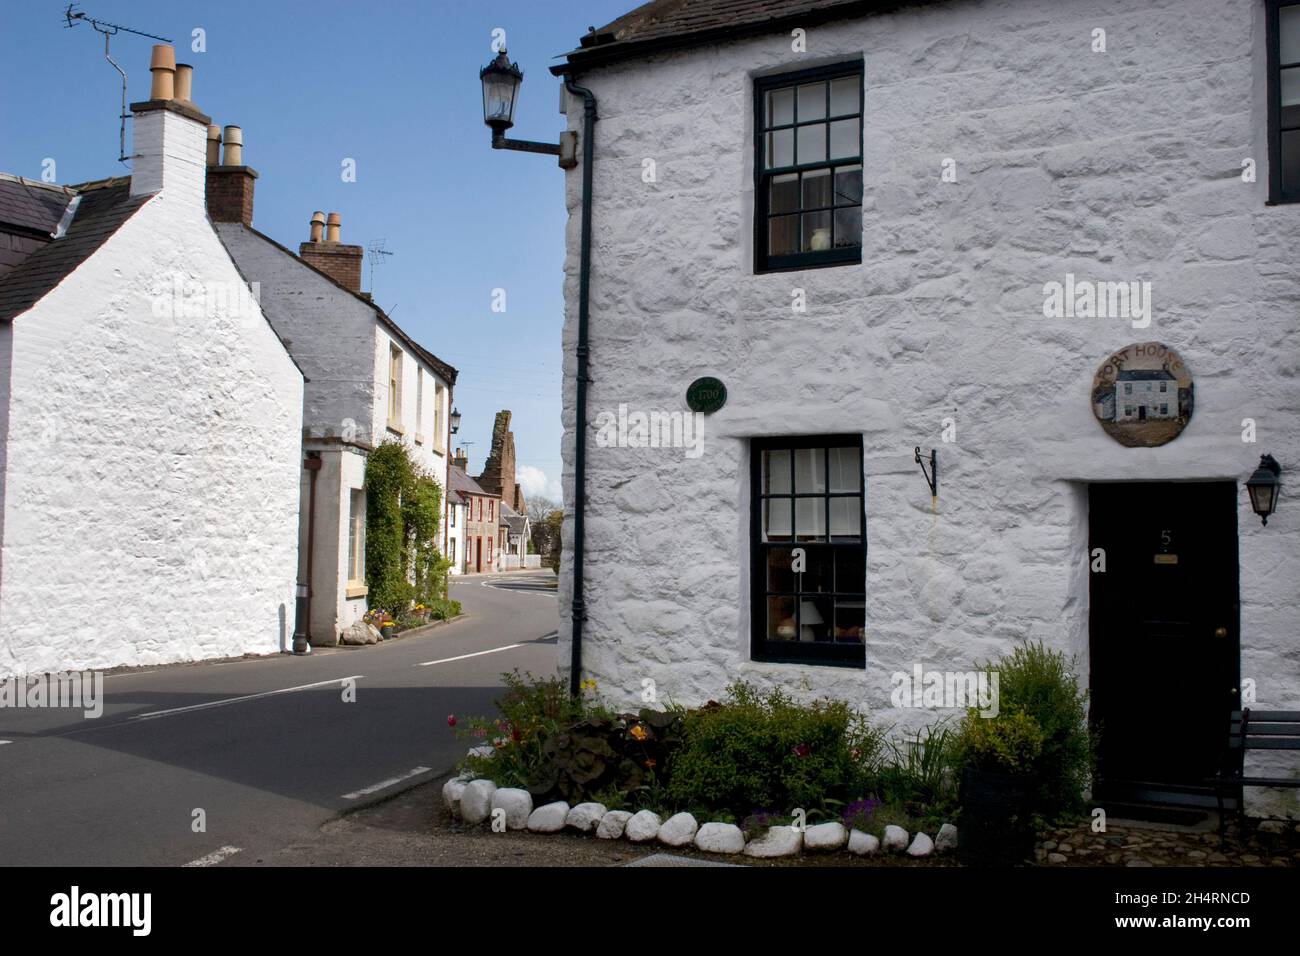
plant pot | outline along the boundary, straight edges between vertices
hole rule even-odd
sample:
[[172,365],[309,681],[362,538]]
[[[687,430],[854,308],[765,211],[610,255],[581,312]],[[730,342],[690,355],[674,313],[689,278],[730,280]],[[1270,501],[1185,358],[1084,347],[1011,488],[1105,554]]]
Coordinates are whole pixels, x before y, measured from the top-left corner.
[[395,625],[386,625],[381,628],[381,632],[383,639],[388,640],[396,636],[396,629]]
[[962,815],[958,835],[958,852],[963,862],[970,865],[1016,865],[1032,858],[1036,836],[1032,820],[1032,797],[1036,790],[1037,778],[1033,775],[1021,775],[964,768],[962,773],[960,798]]

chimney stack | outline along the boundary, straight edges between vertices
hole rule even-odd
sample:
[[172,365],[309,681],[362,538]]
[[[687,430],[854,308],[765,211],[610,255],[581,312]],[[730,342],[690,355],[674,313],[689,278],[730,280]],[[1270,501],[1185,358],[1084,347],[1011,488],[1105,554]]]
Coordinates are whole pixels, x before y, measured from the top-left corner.
[[209,127],[207,133],[207,169],[206,184],[208,215],[215,222],[238,222],[251,226],[253,218],[255,181],[258,177],[256,171],[244,164],[242,127],[227,124],[223,131],[214,126]]
[[192,103],[192,69],[184,65],[177,67],[173,46],[161,44],[153,47],[150,68],[152,75],[150,99],[132,104],[134,156],[130,190],[132,196],[151,195],[163,190],[170,200],[203,204],[204,130],[211,120]]
[[454,452],[451,463],[455,467],[459,468],[463,471],[467,471],[468,462],[468,458],[463,447],[457,447]]
[[[361,280],[364,251],[361,246],[345,244],[340,241],[341,219],[337,212],[330,212],[327,218],[319,211],[312,215],[309,241],[300,244],[300,256],[303,260],[324,273],[349,290],[361,295]],[[324,225],[326,236],[325,240],[320,239],[322,225]]]

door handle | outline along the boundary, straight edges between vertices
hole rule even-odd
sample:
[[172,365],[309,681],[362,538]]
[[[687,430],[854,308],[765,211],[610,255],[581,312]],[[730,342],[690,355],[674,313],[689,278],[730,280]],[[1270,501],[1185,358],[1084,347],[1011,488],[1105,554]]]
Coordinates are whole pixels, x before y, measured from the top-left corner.
[[1221,626],[1215,629],[1214,634],[1215,638],[1226,638],[1228,635],[1228,628]]

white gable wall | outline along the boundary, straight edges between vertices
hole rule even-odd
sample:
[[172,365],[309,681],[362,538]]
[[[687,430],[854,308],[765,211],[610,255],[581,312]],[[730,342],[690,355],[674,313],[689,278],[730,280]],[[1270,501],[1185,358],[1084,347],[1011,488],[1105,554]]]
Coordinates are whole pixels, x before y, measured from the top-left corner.
[[178,661],[277,651],[288,647],[293,627],[302,377],[259,310],[166,319],[155,314],[155,297],[177,274],[233,294],[244,283],[191,195],[160,194],[138,211],[112,238],[46,297],[11,323],[12,351],[0,594],[0,674]]

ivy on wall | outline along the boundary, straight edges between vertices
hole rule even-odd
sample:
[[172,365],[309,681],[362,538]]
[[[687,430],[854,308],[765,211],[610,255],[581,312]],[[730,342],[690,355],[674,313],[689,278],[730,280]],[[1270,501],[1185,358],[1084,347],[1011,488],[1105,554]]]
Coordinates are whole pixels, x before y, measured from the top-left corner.
[[386,441],[369,455],[366,466],[365,487],[367,500],[366,575],[370,606],[398,613],[416,602],[428,605],[445,596],[447,571],[452,563],[443,558],[436,546],[442,499],[442,488],[435,478],[423,472],[411,458],[405,446],[397,441]]

